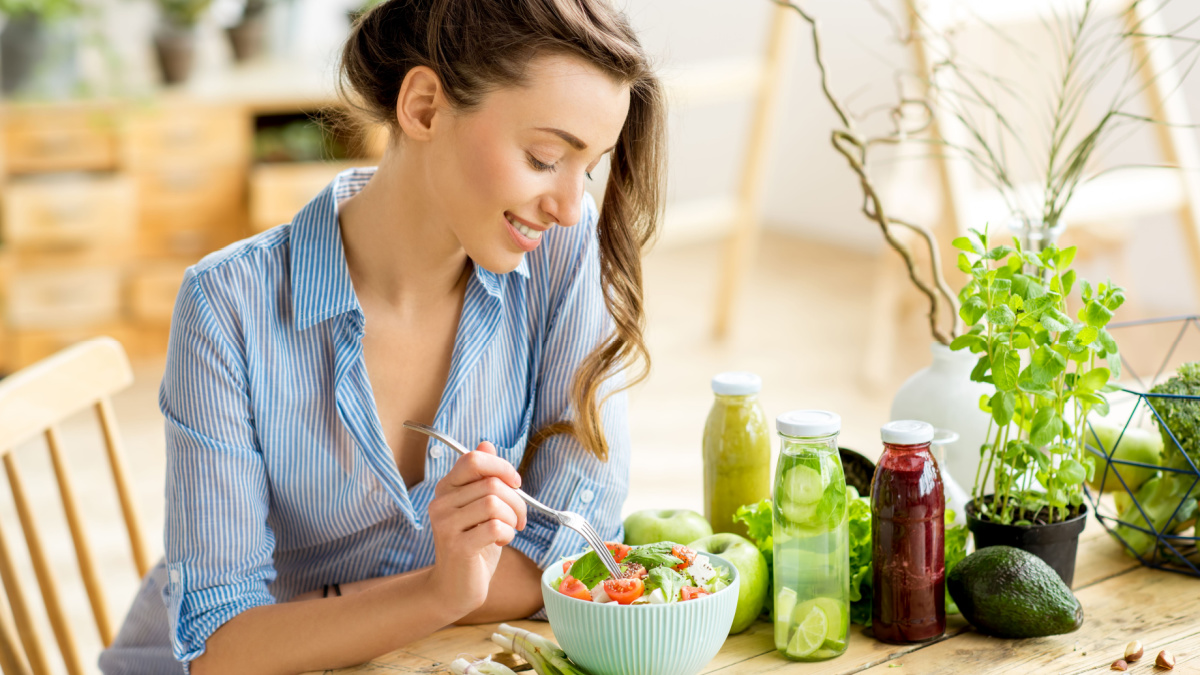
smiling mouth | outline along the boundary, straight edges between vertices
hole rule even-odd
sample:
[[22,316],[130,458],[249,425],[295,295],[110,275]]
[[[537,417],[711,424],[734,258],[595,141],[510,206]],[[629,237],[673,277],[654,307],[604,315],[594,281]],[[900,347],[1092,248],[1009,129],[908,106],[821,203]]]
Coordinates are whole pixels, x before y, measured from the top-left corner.
[[533,241],[538,241],[544,232],[541,230],[537,230],[525,225],[519,221],[505,214],[505,217],[515,230],[527,238]]

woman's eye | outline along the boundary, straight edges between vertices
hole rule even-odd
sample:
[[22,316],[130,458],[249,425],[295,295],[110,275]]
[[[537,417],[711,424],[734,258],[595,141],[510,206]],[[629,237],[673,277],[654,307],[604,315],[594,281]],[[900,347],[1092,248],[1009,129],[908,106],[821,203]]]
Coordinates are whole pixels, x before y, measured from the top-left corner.
[[539,171],[553,171],[556,169],[555,165],[543,163],[531,154],[528,154],[527,156],[532,167]]
[[585,172],[585,175],[589,181],[593,179],[590,173],[591,172]]

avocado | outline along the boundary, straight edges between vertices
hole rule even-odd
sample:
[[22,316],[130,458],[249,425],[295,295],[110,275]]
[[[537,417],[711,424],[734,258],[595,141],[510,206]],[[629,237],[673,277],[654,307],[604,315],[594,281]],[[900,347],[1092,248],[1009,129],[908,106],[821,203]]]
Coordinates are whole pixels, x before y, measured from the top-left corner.
[[1040,637],[1074,632],[1083,625],[1083,610],[1077,599],[1055,571],[1040,558],[1023,550],[1006,546],[993,546],[975,551],[956,565],[947,577],[947,589],[966,620],[979,631],[998,637],[1014,638]]

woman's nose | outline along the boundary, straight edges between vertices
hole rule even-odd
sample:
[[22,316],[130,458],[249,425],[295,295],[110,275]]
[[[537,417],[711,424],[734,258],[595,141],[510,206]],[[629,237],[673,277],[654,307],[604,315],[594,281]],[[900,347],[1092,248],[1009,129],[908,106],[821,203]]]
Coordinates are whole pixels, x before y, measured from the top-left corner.
[[573,226],[579,221],[581,212],[581,203],[583,191],[582,181],[564,176],[563,178],[555,182],[553,190],[544,195],[542,201],[542,210],[551,221],[562,226]]

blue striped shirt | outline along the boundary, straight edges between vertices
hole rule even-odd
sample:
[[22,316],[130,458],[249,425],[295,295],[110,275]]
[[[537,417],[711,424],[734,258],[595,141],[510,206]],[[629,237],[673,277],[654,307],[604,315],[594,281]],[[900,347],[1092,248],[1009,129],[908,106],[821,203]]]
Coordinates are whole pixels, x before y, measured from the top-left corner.
[[[248,608],[287,600],[332,582],[344,583],[391,575],[434,564],[434,547],[427,512],[437,482],[447,474],[459,456],[433,440],[426,447],[425,480],[407,489],[382,431],[363,358],[364,316],[353,290],[340,235],[336,204],[361,190],[375,170],[354,169],[344,172],[290,222],[212,254],[187,271],[175,307],[159,404],[166,419],[167,454],[165,560],[147,579],[113,647],[100,658],[104,672],[182,672],[217,628]],[[577,365],[613,327],[601,294],[595,202],[585,195],[579,227],[553,227],[513,273],[498,275],[475,265],[468,281],[448,378],[433,424],[469,446],[488,439],[511,464],[519,465],[531,430],[571,416],[567,398]],[[609,541],[622,537],[620,511],[627,492],[630,448],[625,396],[618,394],[605,403],[602,418],[612,456],[602,463],[571,437],[559,436],[545,442],[524,479],[524,488],[544,503],[584,514]],[[583,538],[530,510],[527,526],[510,545],[543,568],[583,547]],[[155,670],[149,663],[166,663],[169,648],[172,667]],[[606,383],[602,393],[616,385],[620,376]]]

